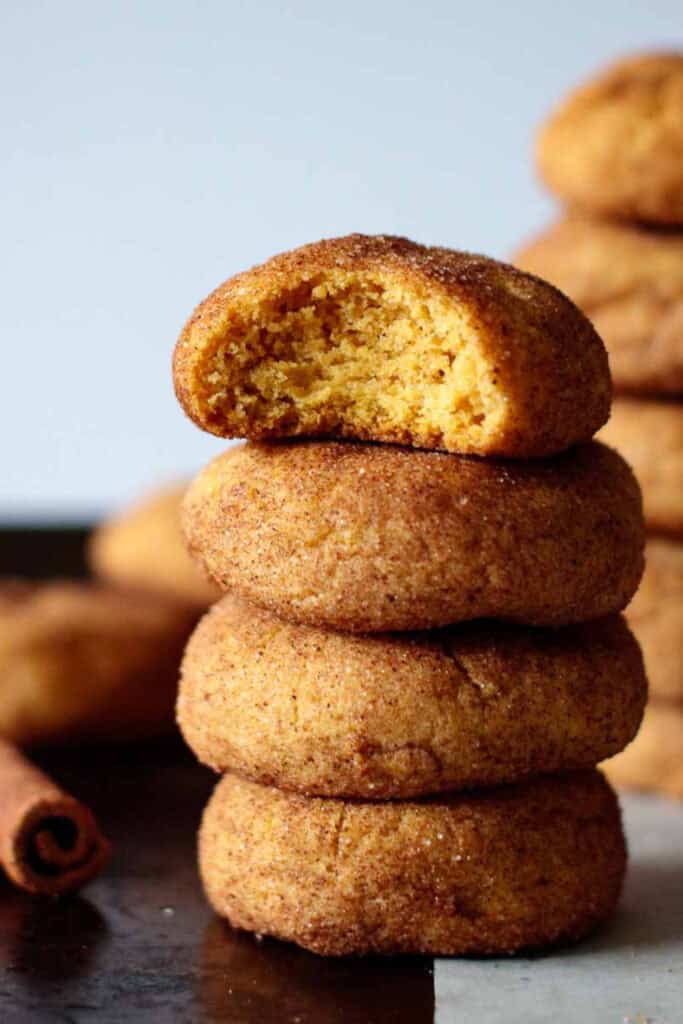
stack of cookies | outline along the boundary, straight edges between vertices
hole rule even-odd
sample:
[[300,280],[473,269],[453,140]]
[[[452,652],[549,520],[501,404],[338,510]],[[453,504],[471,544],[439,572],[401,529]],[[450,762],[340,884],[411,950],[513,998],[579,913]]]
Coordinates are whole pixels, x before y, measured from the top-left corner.
[[199,306],[180,337],[174,360],[176,391],[188,415],[212,434],[251,439],[217,457],[190,486],[183,508],[188,548],[226,593],[201,621],[186,650],[177,710],[181,729],[198,758],[224,774],[203,816],[199,867],[211,905],[236,927],[288,939],[321,954],[420,952],[435,954],[498,953],[578,938],[609,915],[617,901],[626,861],[616,797],[594,766],[632,740],[641,718],[647,690],[638,646],[619,614],[637,588],[642,566],[643,529],[638,486],[623,459],[591,438],[609,414],[610,383],[605,350],[587,319],[554,287],[500,263],[395,238],[350,236],[287,253],[228,281]]
[[623,453],[633,467],[642,487],[648,538],[644,584],[627,614],[642,644],[653,696],[638,741],[606,769],[619,784],[683,795],[683,53],[650,54],[621,61],[569,97],[544,126],[539,139],[538,161],[545,183],[568,205],[565,216],[517,253],[516,263],[561,287],[591,318],[606,342],[617,396],[610,422],[600,436]]

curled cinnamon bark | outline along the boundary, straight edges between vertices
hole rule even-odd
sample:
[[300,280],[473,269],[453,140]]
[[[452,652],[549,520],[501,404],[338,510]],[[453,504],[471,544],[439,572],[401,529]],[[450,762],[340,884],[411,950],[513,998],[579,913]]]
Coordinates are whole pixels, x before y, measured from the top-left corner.
[[109,857],[110,845],[100,832],[94,817],[87,807],[63,791],[10,744],[0,739],[0,864],[10,879],[18,886],[30,892],[45,895],[57,895],[78,889],[97,875]]

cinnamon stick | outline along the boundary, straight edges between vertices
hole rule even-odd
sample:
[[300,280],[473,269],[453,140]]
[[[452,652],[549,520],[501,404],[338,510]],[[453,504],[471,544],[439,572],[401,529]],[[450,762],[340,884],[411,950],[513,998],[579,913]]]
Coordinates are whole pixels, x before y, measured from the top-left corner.
[[9,743],[0,739],[0,864],[8,876],[18,886],[35,894],[56,895],[77,890],[97,875],[109,857],[110,845],[100,832],[94,817],[89,808],[62,790]]

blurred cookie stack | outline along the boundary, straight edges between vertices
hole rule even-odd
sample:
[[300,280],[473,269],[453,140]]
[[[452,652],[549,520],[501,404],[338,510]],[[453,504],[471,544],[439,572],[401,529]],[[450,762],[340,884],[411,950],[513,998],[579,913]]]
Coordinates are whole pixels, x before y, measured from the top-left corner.
[[506,952],[578,938],[609,915],[618,897],[626,858],[616,800],[594,765],[630,742],[640,722],[647,690],[639,648],[618,613],[633,596],[642,570],[643,525],[637,482],[620,456],[590,439],[609,415],[610,385],[605,349],[587,319],[557,290],[502,263],[393,238],[349,236],[286,253],[227,282],[197,308],[177,344],[173,368],[178,398],[198,425],[220,436],[252,438],[215,459],[190,486],[183,507],[188,547],[226,594],[202,619],[185,653],[178,705],[178,722],[197,757],[224,775],[207,807],[200,834],[200,871],[211,904],[235,926],[288,939],[322,954],[419,952],[445,954]]
[[648,539],[644,582],[627,614],[642,644],[650,683],[651,699],[638,740],[606,769],[620,786],[659,790],[683,798],[683,53],[660,53],[624,59],[575,92],[550,118],[540,133],[537,154],[541,177],[567,206],[566,216],[516,253],[515,263],[557,285],[588,314],[606,343],[616,394],[611,420],[599,436],[619,450],[632,465],[642,487]]

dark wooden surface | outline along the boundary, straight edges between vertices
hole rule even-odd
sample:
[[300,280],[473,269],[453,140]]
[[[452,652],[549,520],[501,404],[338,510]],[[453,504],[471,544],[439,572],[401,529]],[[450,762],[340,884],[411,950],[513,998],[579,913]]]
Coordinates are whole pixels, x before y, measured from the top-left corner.
[[[51,753],[39,761],[61,783],[92,806],[115,849],[107,871],[78,897],[54,902],[31,898],[0,881],[0,1024],[42,1024],[46,1022],[225,1022],[241,1024],[422,1024],[433,1019],[432,961],[421,959],[342,961],[320,959],[288,945],[235,933],[212,915],[202,895],[196,873],[195,836],[201,812],[215,779],[195,762],[179,742],[144,746]],[[82,572],[84,531],[0,531],[0,573],[47,575]]]
[[40,528],[0,527],[0,576],[28,576],[34,578],[62,576],[82,576],[86,575],[85,547],[89,531],[87,526],[76,526],[54,529]]

